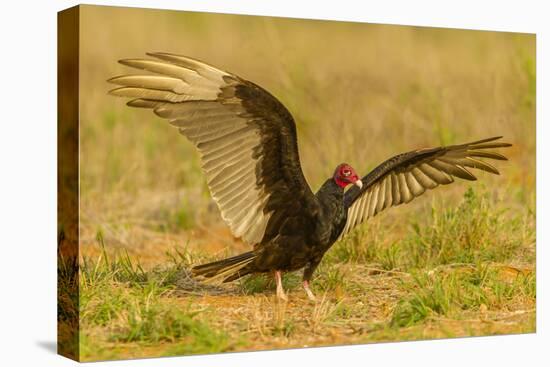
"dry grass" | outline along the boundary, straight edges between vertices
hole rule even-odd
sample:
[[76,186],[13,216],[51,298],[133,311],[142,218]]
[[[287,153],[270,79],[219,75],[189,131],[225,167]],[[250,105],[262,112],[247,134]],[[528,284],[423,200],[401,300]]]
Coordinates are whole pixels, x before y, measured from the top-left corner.
[[319,297],[318,303],[310,303],[297,282],[287,279],[285,285],[290,291],[290,302],[281,302],[274,295],[273,286],[255,287],[250,280],[216,289],[191,282],[187,277],[188,257],[179,255],[157,267],[141,273],[136,264],[128,266],[123,257],[109,257],[105,253],[99,262],[87,259],[81,273],[81,322],[83,326],[82,359],[87,360],[217,352],[290,348],[359,343],[531,332],[535,329],[535,279],[532,269],[499,264],[451,264],[430,269],[407,272],[387,271],[356,263],[331,263],[331,269],[346,275],[330,290],[324,290],[327,270],[323,269],[314,287]]
[[[81,20],[81,252],[90,266],[81,271],[81,352],[85,360],[357,343],[528,332],[535,330],[535,39],[533,35],[202,14],[85,6]],[[188,264],[244,251],[248,248],[229,234],[210,198],[193,146],[167,124],[146,111],[128,109],[121,100],[107,96],[107,78],[126,72],[115,60],[143,56],[146,51],[166,51],[197,57],[264,86],[285,103],[297,120],[300,153],[305,176],[315,190],[340,162],[346,161],[364,173],[391,155],[420,147],[462,142],[500,134],[515,145],[506,153],[511,161],[498,165],[503,175],[496,177],[481,174],[479,183],[460,183],[434,191],[410,204],[380,215],[347,240],[335,245],[320,267],[313,286],[321,301],[311,305],[299,287],[299,274],[288,275],[284,282],[291,290],[289,304],[276,302],[271,282],[255,277],[219,290],[186,287],[185,270]],[[468,232],[474,240],[467,242],[459,234]]]

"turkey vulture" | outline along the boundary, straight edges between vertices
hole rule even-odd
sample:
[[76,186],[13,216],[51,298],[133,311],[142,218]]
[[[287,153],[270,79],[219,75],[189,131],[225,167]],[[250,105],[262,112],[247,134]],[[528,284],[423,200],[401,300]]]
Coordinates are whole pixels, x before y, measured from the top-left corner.
[[[361,179],[352,167],[345,163],[340,164],[317,192],[313,193],[305,179],[300,164],[295,123],[291,114],[280,101],[256,84],[192,58],[168,53],[148,53],[149,59],[123,59],[120,64],[150,73],[114,77],[108,81],[120,86],[110,91],[112,95],[131,98],[127,106],[152,109],[155,114],[167,120],[192,142],[200,152],[201,162],[212,197],[233,234],[252,246],[252,250],[233,257],[193,267],[192,273],[205,281],[216,282],[230,282],[248,274],[272,272],[275,278],[278,298],[287,299],[281,283],[282,272],[303,269],[303,286],[309,298],[315,300],[308,283],[325,253],[334,242],[368,219],[387,208],[409,202],[429,189],[452,183],[455,177],[471,181],[476,180],[469,167],[499,175],[497,169],[481,159],[507,160],[504,156],[491,149],[512,146],[495,137],[464,144],[416,150],[390,158]],[[354,185],[346,191],[347,185]]]

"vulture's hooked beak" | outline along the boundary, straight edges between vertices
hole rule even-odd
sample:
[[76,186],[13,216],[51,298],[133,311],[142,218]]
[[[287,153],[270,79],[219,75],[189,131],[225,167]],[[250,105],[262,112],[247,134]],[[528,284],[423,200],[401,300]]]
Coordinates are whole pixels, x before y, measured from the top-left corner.
[[362,181],[359,179],[355,181],[354,184],[358,187],[360,188],[358,189],[362,189],[363,185]]

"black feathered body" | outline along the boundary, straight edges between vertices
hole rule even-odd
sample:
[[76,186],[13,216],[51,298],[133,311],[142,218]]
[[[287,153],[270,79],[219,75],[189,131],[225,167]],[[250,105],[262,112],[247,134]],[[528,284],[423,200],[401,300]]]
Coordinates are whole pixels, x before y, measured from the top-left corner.
[[[326,252],[338,238],[346,222],[347,215],[344,205],[344,190],[331,178],[326,181],[315,195],[316,211],[306,216],[298,210],[296,215],[272,219],[277,225],[269,225],[262,242],[255,246],[253,251],[220,261],[195,267],[194,270],[197,275],[214,276],[218,274],[215,270],[219,271],[242,261],[253,260],[244,267],[226,277],[223,281],[229,282],[251,273],[265,273],[275,271],[295,271],[304,268],[304,279],[309,280]],[[288,205],[296,205],[291,201]]]
[[285,218],[281,226],[275,230],[267,232],[263,241],[257,246],[256,255],[256,260],[250,264],[249,271],[254,272],[266,272],[275,270],[292,271],[298,270],[312,264],[318,264],[325,253],[338,237],[345,224],[346,216],[344,205],[344,191],[332,179],[328,179],[316,194],[315,198],[318,203],[318,210],[305,217],[302,212],[295,216]]

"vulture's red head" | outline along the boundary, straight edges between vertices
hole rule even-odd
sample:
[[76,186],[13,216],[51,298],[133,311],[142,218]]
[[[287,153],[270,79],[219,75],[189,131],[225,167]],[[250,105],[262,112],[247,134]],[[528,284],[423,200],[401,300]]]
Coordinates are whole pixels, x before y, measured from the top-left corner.
[[354,184],[360,188],[362,188],[363,184],[356,172],[351,166],[345,163],[341,163],[335,170],[333,178],[338,186],[344,188],[350,184]]

